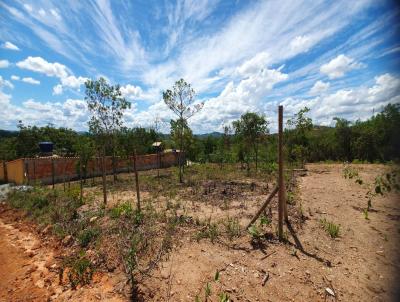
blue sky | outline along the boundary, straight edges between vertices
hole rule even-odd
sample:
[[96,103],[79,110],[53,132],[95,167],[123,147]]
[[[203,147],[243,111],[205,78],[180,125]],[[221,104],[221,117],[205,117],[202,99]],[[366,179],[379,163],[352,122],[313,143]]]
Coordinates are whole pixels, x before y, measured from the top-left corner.
[[203,1],[199,0],[175,1],[13,1],[3,0],[0,4],[0,102],[1,110],[0,129],[15,129],[19,120],[30,125],[45,125],[49,123],[78,130],[87,130],[88,115],[84,99],[84,83],[87,78],[105,77],[113,84],[120,84],[125,97],[132,103],[132,108],[124,115],[127,126],[152,127],[157,119],[162,121],[162,131],[168,131],[168,121],[174,117],[162,101],[162,91],[168,89],[181,77],[192,84],[197,93],[197,100],[205,103],[203,109],[189,121],[195,133],[217,131],[249,110],[265,114],[271,124],[271,130],[276,129],[276,109],[279,104],[284,105],[285,116],[289,117],[304,106],[311,108],[310,116],[316,124],[333,125],[332,118],[338,116],[353,120],[368,118],[388,103],[400,103],[400,73],[399,9],[394,1]]

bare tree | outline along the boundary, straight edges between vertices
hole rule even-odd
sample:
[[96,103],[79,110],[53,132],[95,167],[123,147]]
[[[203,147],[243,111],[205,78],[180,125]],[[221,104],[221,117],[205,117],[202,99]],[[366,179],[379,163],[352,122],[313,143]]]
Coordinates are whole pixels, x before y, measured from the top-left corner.
[[191,85],[187,83],[184,79],[179,79],[181,80],[176,81],[171,90],[166,90],[163,94],[163,98],[166,105],[178,116],[179,132],[180,147],[180,151],[178,155],[179,163],[179,180],[181,184],[183,181],[183,165],[182,154],[185,150],[184,151],[183,139],[184,125],[186,125],[189,118],[202,109],[204,103],[199,103],[195,104],[195,92]]

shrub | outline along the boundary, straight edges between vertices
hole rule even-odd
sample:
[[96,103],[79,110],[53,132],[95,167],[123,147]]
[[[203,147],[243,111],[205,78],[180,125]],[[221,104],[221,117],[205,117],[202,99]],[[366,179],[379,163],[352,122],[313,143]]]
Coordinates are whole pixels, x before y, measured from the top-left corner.
[[88,246],[90,242],[91,242],[97,238],[99,234],[99,230],[95,228],[89,228],[81,231],[78,235],[78,239],[80,246],[84,248]]

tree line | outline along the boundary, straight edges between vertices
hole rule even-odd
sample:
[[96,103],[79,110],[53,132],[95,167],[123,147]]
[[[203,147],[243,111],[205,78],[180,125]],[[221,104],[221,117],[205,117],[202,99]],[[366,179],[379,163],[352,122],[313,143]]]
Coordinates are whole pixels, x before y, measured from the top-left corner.
[[[254,112],[246,112],[239,119],[228,125],[224,125],[223,133],[215,133],[208,135],[194,135],[189,122],[190,117],[202,109],[203,103],[196,103],[194,89],[182,79],[176,82],[172,89],[164,92],[163,97],[166,104],[177,116],[170,121],[170,134],[163,134],[158,131],[157,126],[146,128],[140,127],[128,128],[123,123],[123,113],[131,106],[122,96],[119,85],[112,86],[103,79],[86,82],[86,98],[91,117],[88,123],[89,132],[80,133],[68,128],[56,128],[53,124],[42,127],[25,125],[20,121],[16,132],[0,131],[0,159],[9,160],[24,157],[33,157],[39,154],[38,142],[43,141],[50,141],[54,143],[55,153],[61,156],[81,156],[85,157],[102,156],[124,157],[132,155],[134,151],[138,154],[154,153],[155,151],[151,145],[155,141],[163,141],[165,148],[184,150],[187,158],[192,161],[206,163],[240,163],[244,169],[272,169],[277,160],[277,134],[270,134],[268,119],[276,119]],[[312,119],[308,116],[309,108],[303,108],[286,122],[284,135],[285,143],[285,155],[288,162],[300,163],[333,160],[334,161],[353,161],[384,162],[399,159],[400,141],[398,133],[400,126],[400,104],[388,104],[381,111],[365,121],[352,122],[342,118],[334,117],[335,127],[329,127],[314,125]]]

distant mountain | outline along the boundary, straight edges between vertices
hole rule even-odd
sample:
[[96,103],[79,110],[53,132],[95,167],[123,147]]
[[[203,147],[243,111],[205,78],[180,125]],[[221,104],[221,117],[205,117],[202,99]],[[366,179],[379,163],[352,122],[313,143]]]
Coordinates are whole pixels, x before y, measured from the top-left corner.
[[0,128],[0,138],[9,137],[14,137],[18,135],[18,131],[5,130],[1,130]]
[[202,134],[199,134],[195,135],[196,137],[203,138],[210,136],[213,137],[219,137],[223,136],[223,133],[214,131],[214,132]]

